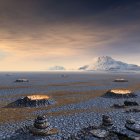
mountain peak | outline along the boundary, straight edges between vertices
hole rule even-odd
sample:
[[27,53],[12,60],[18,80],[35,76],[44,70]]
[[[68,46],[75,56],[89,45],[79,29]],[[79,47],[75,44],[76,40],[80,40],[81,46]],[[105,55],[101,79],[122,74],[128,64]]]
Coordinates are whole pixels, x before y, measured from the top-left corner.
[[140,70],[140,67],[136,65],[124,63],[125,62],[118,61],[114,59],[109,56],[100,56],[102,57],[98,57],[95,62],[89,65],[84,66],[79,68],[81,70],[102,70],[100,71],[104,70],[102,71],[117,70]]
[[114,59],[113,59],[109,56],[102,56],[97,58],[97,62],[105,62],[114,61]]
[[97,58],[99,59],[113,59],[109,56],[101,56],[99,57]]

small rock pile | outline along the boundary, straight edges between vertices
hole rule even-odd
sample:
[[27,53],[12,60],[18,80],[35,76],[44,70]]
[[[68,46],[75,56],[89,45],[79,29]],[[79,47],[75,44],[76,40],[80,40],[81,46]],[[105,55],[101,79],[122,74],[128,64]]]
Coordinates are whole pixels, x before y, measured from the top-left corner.
[[52,128],[52,127],[48,121],[46,117],[47,116],[38,116],[35,120],[34,125],[29,128],[31,133],[34,135],[45,136],[56,134],[58,133],[58,130],[54,128]]
[[109,126],[113,125],[112,120],[109,116],[103,115],[102,118],[102,125],[105,126]]
[[75,136],[71,136],[71,137],[67,139],[70,140],[78,140],[83,139],[81,140],[87,139],[92,140],[92,139],[94,140],[95,138],[98,139],[110,140],[115,139],[113,140],[118,140],[117,137],[118,139],[117,135],[111,132],[110,131],[111,128],[109,128],[113,125],[112,120],[109,116],[103,115],[102,117],[102,121],[101,125],[97,126],[90,126],[81,130],[81,131],[77,133],[77,136],[73,137]]

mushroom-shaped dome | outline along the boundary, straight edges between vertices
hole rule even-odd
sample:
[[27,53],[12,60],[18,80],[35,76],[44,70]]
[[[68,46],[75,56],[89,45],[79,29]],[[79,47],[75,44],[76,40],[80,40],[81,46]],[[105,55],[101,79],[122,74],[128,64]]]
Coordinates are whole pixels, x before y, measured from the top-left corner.
[[128,82],[128,80],[121,78],[117,78],[119,79],[115,79],[114,82]]
[[55,103],[56,102],[47,95],[39,94],[37,95],[29,95],[19,99],[14,102],[11,103],[6,106],[8,107],[38,107],[51,105]]
[[108,91],[102,96],[109,97],[135,97],[136,96],[133,91],[126,89],[112,89]]

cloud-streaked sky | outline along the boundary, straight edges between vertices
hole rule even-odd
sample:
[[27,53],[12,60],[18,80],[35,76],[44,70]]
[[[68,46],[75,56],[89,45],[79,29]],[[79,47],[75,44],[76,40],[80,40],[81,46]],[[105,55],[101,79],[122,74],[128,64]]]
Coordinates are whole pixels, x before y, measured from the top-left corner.
[[105,56],[107,55],[117,59],[128,63],[132,63],[140,65],[140,0],[0,0],[0,71],[11,70],[44,70],[55,65],[61,65],[67,68],[74,69],[86,64],[91,63],[92,59],[98,56]]

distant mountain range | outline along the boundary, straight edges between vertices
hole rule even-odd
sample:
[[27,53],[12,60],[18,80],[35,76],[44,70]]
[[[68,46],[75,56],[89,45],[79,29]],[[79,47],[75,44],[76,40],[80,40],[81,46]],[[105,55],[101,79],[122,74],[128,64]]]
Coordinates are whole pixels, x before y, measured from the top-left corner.
[[55,67],[50,67],[49,70],[59,71],[64,70],[66,69],[62,66],[53,66]]
[[140,70],[140,66],[132,64],[128,64],[120,61],[118,61],[108,56],[101,56],[103,57],[98,57],[94,63],[80,67],[79,70],[87,70],[91,71],[94,70],[99,71],[97,70],[104,71],[108,71],[119,70],[123,70],[121,71],[126,70],[131,70],[136,71]]

